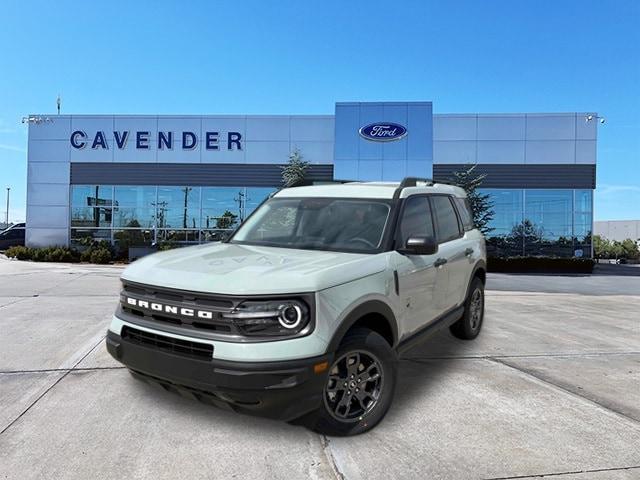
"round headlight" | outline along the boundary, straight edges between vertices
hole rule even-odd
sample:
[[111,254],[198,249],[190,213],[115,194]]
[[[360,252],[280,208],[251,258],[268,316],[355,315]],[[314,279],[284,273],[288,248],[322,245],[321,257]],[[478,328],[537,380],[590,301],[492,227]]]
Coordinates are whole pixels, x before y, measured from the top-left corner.
[[300,323],[302,321],[303,315],[301,308],[297,305],[293,304],[280,305],[278,317],[279,322],[284,328],[291,329],[296,328]]

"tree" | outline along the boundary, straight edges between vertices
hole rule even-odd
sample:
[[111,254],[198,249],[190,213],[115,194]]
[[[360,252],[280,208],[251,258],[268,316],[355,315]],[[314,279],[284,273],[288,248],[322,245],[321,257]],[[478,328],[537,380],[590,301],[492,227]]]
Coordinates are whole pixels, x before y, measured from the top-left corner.
[[294,149],[289,156],[288,164],[282,167],[282,183],[285,188],[302,185],[305,180],[306,173],[309,167],[309,163],[303,160],[302,155],[298,149]]
[[507,236],[517,244],[521,244],[524,242],[525,245],[530,244],[541,244],[544,240],[544,228],[538,226],[529,219],[526,219],[521,222],[513,226],[511,233]]
[[226,210],[221,217],[217,218],[216,223],[216,228],[221,229],[232,229],[235,224],[238,216],[234,214],[230,211]]
[[629,260],[632,260],[640,258],[640,251],[636,243],[630,239],[626,239],[621,242],[619,241],[611,241],[596,234],[593,238],[594,252],[596,258],[625,258]]
[[494,216],[493,204],[490,199],[490,195],[481,193],[477,191],[487,174],[475,174],[474,171],[478,164],[473,165],[467,165],[461,170],[453,172],[453,180],[456,185],[462,188],[466,191],[472,213],[475,226],[485,235],[486,235],[494,229],[488,226]]
[[631,239],[626,239],[620,242],[624,257],[629,260],[634,260],[640,258],[640,251],[636,242]]
[[594,253],[595,258],[609,258],[611,250],[611,244],[609,240],[598,235],[594,235],[593,239],[593,243]]

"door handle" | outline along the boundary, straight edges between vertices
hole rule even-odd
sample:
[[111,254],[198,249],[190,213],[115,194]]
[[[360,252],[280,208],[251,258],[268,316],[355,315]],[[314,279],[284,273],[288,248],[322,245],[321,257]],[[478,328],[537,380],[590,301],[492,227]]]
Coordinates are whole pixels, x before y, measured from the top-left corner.
[[471,248],[467,248],[464,253],[465,253],[465,256],[471,256],[473,253],[473,249]]
[[439,258],[434,262],[434,266],[437,267],[439,267],[444,265],[449,261],[445,258]]

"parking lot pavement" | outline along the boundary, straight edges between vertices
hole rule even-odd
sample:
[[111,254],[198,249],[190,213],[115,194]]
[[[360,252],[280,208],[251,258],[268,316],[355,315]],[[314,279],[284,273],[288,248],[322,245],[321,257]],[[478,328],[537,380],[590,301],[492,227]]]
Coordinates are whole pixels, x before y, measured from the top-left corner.
[[587,295],[640,295],[640,265],[620,265],[596,264],[593,275],[579,274],[554,275],[532,274],[491,274],[488,279],[487,287],[492,290],[557,293],[573,293]]
[[[117,299],[119,268],[10,262],[0,257],[0,479],[58,478],[213,478],[478,479],[539,478],[542,474],[565,480],[640,479],[640,295],[546,293],[488,290],[485,327],[474,342],[462,342],[443,332],[413,350],[400,362],[400,377],[395,402],[385,420],[372,432],[353,438],[327,438],[287,424],[240,415],[207,406],[134,380],[104,349],[103,338]],[[574,277],[576,290],[584,277]],[[624,285],[627,278],[609,278]]]

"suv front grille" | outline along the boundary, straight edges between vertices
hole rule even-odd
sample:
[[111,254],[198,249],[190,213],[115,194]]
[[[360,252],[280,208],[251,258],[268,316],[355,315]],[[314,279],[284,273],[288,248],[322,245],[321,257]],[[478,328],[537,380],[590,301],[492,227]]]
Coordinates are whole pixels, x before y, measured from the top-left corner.
[[222,317],[223,313],[232,311],[240,300],[210,294],[173,290],[152,286],[133,284],[124,281],[120,302],[122,312],[143,321],[142,325],[151,327],[162,325],[165,330],[175,327],[183,330],[206,332],[223,335],[240,335],[240,333],[231,321]]
[[123,287],[120,294],[120,301],[116,316],[129,323],[140,327],[184,336],[209,340],[248,342],[256,342],[275,339],[275,336],[248,336],[231,318],[225,318],[224,314],[233,312],[243,301],[264,301],[279,298],[302,298],[310,307],[312,317],[309,324],[313,325],[315,305],[313,294],[307,293],[297,293],[293,295],[282,294],[258,296],[243,296],[189,291],[141,284],[123,280]]
[[123,326],[121,333],[122,338],[132,343],[188,357],[204,359],[211,359],[213,355],[213,345],[183,340],[156,334],[132,328],[127,326]]

